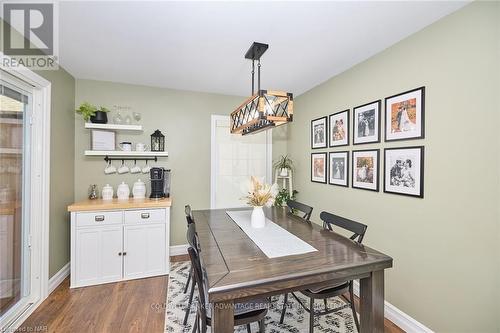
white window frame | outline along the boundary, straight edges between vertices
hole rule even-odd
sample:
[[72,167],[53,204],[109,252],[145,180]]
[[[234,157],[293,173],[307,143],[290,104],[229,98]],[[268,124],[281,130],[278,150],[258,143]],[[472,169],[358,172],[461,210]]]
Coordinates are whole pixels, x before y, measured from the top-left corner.
[[[223,121],[229,119],[229,115],[211,115],[211,160],[210,201],[210,205],[211,209],[215,209],[215,202],[216,166],[216,127],[217,121]],[[266,130],[266,183],[272,183],[272,134],[271,130]]]
[[[31,169],[31,180],[30,215],[32,220],[30,233],[32,249],[39,249],[39,251],[31,251],[32,269],[36,271],[31,280],[32,293],[38,299],[33,299],[33,303],[19,316],[10,318],[3,318],[0,329],[17,329],[29,316],[48,296],[49,272],[49,220],[50,178],[50,127],[51,105],[51,82],[25,67],[15,68],[0,68],[15,78],[33,86],[33,96],[31,138],[31,158],[33,162]],[[1,51],[2,57],[6,57]],[[37,220],[33,224],[33,218]]]

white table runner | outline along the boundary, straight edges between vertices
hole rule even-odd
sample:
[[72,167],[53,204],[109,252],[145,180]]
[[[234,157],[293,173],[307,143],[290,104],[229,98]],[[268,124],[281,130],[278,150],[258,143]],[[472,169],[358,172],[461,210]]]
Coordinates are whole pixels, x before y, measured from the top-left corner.
[[302,254],[317,251],[314,247],[279,226],[270,220],[266,218],[266,225],[264,228],[256,229],[251,227],[251,215],[252,211],[225,211],[228,215],[247,235],[261,250],[267,257],[272,258]]

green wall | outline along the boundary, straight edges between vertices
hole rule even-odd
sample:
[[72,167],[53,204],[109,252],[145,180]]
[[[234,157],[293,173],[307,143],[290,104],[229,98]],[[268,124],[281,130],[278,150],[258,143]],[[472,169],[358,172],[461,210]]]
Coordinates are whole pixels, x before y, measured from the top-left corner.
[[[125,141],[142,142],[150,145],[150,133],[159,128],[166,137],[166,149],[169,153],[169,158],[161,158],[157,164],[172,170],[171,194],[173,202],[171,213],[171,234],[170,245],[186,244],[185,235],[186,229],[185,224],[184,207],[187,203],[197,209],[210,208],[210,148],[211,122],[210,118],[212,114],[228,114],[244,99],[241,97],[182,91],[108,82],[85,80],[76,80],[76,106],[85,101],[112,109],[114,105],[131,107],[130,111],[121,112],[125,115],[136,111],[142,114],[141,123],[144,129],[143,134],[118,133],[117,142]],[[87,157],[83,155],[84,150],[89,149],[90,139],[90,131],[85,129],[83,120],[79,115],[75,120],[75,200],[86,199],[89,184],[97,184],[100,190],[107,183],[113,185],[116,194],[117,185],[122,181],[126,181],[130,187],[136,179],[141,178],[149,187],[148,175],[141,174],[111,175],[104,175],[105,162],[102,157]]]
[[[365,243],[392,256],[394,260],[394,267],[386,272],[386,299],[401,310],[438,332],[499,332],[499,229],[500,180],[499,176],[500,72],[499,3],[473,3],[296,98],[294,121],[289,127],[288,151],[298,166],[294,181],[299,192],[298,199],[315,207],[313,220],[319,222],[319,213],[325,210],[368,224]],[[420,199],[310,182],[310,120],[405,91],[422,85],[426,86],[426,139],[420,140],[361,145],[354,149],[370,149],[417,145],[425,145],[425,199]],[[342,147],[314,151],[338,151],[347,149]]]
[[56,71],[37,71],[37,73],[51,82],[51,135],[50,182],[50,208],[49,241],[49,276],[51,277],[70,261],[70,234],[69,215],[66,207],[74,201],[74,150],[74,112],[75,90],[75,79],[61,67]]

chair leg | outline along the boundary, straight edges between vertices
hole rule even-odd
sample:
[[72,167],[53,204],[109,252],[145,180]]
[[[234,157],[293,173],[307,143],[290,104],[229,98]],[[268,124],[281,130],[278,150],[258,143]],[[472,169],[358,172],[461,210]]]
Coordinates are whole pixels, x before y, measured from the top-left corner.
[[354,319],[357,330],[359,333],[360,329],[359,321],[355,307],[354,295],[353,288],[353,282],[351,281],[349,285],[350,303],[353,314]]
[[259,323],[259,333],[264,333],[265,331],[265,318],[264,318],[260,320]]
[[286,309],[288,300],[288,293],[286,293],[284,297],[284,299],[282,311],[279,324],[283,324],[284,318],[286,313]]
[[249,322],[246,326],[247,330],[247,333],[251,333],[251,329],[250,324]]
[[309,333],[313,333],[314,327],[313,329],[314,323],[314,299],[312,298],[310,298],[310,308],[309,317],[310,315],[309,322]]
[[188,304],[188,306],[185,312],[184,320],[183,321],[183,325],[186,325],[190,312],[192,304],[194,292],[194,289],[196,284],[194,278],[191,284],[191,289]]
[[186,280],[186,284],[183,292],[185,294],[187,292],[189,285],[190,282],[192,277],[192,274],[193,272],[191,268],[190,270],[187,281]]
[[197,312],[195,320],[193,324],[193,328],[192,333],[196,333],[198,328],[198,325],[199,317]]
[[323,299],[324,301],[325,311],[328,311],[327,303],[327,299]]

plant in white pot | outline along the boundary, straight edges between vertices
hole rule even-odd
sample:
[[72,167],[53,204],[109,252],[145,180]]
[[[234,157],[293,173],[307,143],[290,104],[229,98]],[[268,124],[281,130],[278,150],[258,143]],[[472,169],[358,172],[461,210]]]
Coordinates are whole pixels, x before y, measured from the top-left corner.
[[293,161],[287,156],[289,155],[283,155],[285,156],[281,156],[277,162],[275,162],[274,166],[275,170],[279,170],[279,176],[284,177],[288,177],[289,175],[289,170],[290,172],[293,168]]
[[263,210],[263,206],[271,207],[275,200],[275,198],[278,193],[278,187],[276,183],[271,185],[260,181],[257,177],[252,176],[251,179],[247,195],[244,198],[247,200],[247,204],[253,207],[251,218],[251,226],[254,228],[261,228],[265,227],[265,216]]

